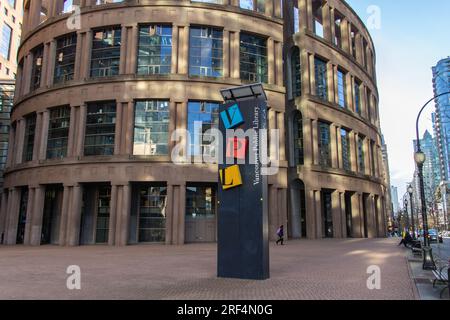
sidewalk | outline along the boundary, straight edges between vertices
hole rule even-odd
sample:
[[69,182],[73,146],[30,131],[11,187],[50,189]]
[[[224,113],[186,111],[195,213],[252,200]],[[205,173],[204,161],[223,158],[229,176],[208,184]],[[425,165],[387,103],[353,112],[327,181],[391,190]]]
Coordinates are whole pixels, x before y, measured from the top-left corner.
[[[217,244],[198,244],[181,246],[141,245],[122,247],[94,246],[68,247],[44,246],[40,247],[0,246],[0,299],[150,299],[239,300],[243,299],[258,300],[341,300],[345,299],[382,300],[417,300],[414,283],[410,277],[404,251],[397,247],[397,239],[325,239],[289,241],[283,246],[270,245],[270,279],[265,281],[222,279],[216,277],[217,259]],[[66,286],[67,275],[66,270],[69,265],[78,265],[81,269],[81,290],[68,290]],[[370,290],[367,284],[370,276],[367,272],[370,266],[378,266],[380,270],[381,289]]]
[[[437,285],[434,289],[432,284],[434,277],[431,271],[427,270],[423,270],[422,265],[422,257],[417,257],[412,254],[411,250],[407,249],[407,258],[411,274],[411,276],[415,283],[420,300],[441,300],[440,295],[441,290],[443,289],[443,285]],[[442,296],[442,300],[448,300],[449,298],[448,289]]]

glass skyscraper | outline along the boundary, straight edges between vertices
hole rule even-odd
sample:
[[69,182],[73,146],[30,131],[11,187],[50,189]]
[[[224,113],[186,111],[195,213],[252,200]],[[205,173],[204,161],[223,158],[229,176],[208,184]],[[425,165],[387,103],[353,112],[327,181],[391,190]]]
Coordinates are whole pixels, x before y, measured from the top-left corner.
[[[439,155],[441,176],[442,180],[448,181],[450,176],[450,94],[446,94],[436,99],[436,113],[433,119],[436,134],[437,146]],[[449,57],[438,62],[436,66],[432,68],[433,72],[433,80],[434,94],[437,95],[450,91],[450,57]]]

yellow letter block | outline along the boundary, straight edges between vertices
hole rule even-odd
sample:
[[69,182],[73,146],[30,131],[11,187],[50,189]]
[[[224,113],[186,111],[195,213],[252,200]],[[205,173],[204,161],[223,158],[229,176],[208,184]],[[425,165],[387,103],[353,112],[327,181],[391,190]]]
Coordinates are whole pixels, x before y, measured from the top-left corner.
[[233,188],[242,185],[242,180],[240,172],[239,165],[234,165],[229,167],[228,167],[219,171],[220,175],[220,179],[222,186],[223,190],[225,190]]

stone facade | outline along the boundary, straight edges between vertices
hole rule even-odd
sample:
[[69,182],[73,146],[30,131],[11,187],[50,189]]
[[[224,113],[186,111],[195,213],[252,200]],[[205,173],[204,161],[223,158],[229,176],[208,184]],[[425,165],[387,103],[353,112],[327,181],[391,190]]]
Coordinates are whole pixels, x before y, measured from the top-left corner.
[[[64,1],[25,0],[23,41],[18,54],[19,68],[5,181],[0,218],[0,231],[4,231],[4,243],[40,245],[46,237],[47,242],[62,245],[74,245],[98,242],[101,204],[99,188],[107,187],[107,211],[106,242],[111,245],[124,245],[140,241],[134,235],[140,228],[142,207],[138,186],[164,186],[161,215],[163,219],[162,235],[158,239],[168,244],[182,244],[186,242],[215,240],[215,218],[213,214],[212,224],[186,223],[186,207],[193,206],[215,214],[215,209],[198,203],[206,201],[216,207],[216,197],[208,193],[199,200],[195,194],[196,186],[217,186],[217,166],[208,164],[174,165],[169,158],[175,142],[169,142],[167,155],[138,156],[133,154],[135,103],[143,99],[163,99],[169,102],[168,133],[188,127],[188,102],[193,101],[221,101],[220,89],[243,84],[240,60],[240,36],[243,32],[264,37],[267,48],[267,80],[264,87],[268,96],[269,112],[269,128],[280,129],[279,173],[269,177],[269,233],[274,240],[277,226],[287,224],[289,237],[381,237],[385,235],[385,200],[386,186],[380,148],[381,142],[373,44],[367,31],[352,9],[342,1],[330,0],[322,7],[324,38],[313,33],[313,11],[317,1],[299,0],[299,33],[292,30],[294,9],[292,1],[265,1],[264,12],[255,4],[254,10],[241,9],[237,0],[225,0],[223,4],[204,3],[200,1],[127,1],[97,4],[93,1],[73,1],[81,6],[80,29],[71,30],[67,20],[72,19],[71,12],[63,13]],[[172,25],[172,46],[170,73],[143,75],[136,74],[137,65],[139,25],[155,23]],[[223,30],[223,61],[221,77],[189,76],[189,47],[190,29],[194,26],[216,27]],[[115,101],[113,154],[109,155],[85,156],[86,122],[89,104],[97,101]],[[114,26],[121,30],[120,60],[117,75],[98,78],[90,77],[92,39],[97,29],[106,26]],[[66,151],[63,157],[52,159],[47,158],[50,111],[59,106],[71,108]],[[57,39],[73,32],[77,34],[73,77],[68,81],[54,84]],[[301,95],[293,100],[285,84],[291,81],[290,63],[293,46],[298,46],[301,69]],[[330,126],[330,167],[320,165],[318,123],[326,121]],[[315,56],[326,59],[328,102],[316,97]],[[303,164],[294,163],[292,123],[296,111],[302,114]],[[346,69],[348,107],[344,109],[337,105],[338,94],[337,67]],[[343,170],[340,128],[349,129],[350,168]],[[336,31],[331,23],[335,11],[343,15],[341,25],[342,49],[331,43]],[[33,87],[37,52],[38,47],[43,49],[39,85]],[[360,82],[360,115],[355,111],[353,93],[355,78]],[[27,158],[26,139],[30,140],[30,114],[35,119],[32,154]],[[362,137],[363,167],[358,166],[358,137]],[[351,35],[355,31],[356,46],[352,47]],[[300,225],[303,218],[306,225],[306,234]]]

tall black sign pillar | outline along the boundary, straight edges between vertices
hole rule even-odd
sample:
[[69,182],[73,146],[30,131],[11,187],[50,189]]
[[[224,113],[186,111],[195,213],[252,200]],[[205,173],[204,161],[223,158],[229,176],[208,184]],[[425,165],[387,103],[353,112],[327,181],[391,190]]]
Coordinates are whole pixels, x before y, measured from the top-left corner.
[[[219,128],[223,136],[223,163],[219,164],[218,221],[218,277],[263,280],[269,278],[268,210],[267,201],[267,176],[262,174],[260,129],[267,129],[267,99],[261,84],[221,90],[225,103],[220,107]],[[229,138],[226,131],[240,129],[247,133],[253,132],[253,136]]]

